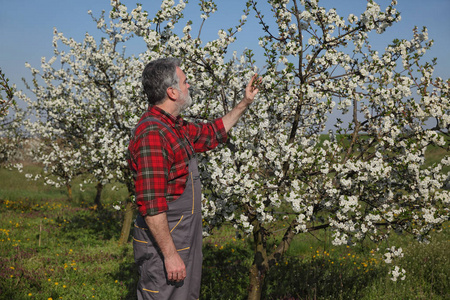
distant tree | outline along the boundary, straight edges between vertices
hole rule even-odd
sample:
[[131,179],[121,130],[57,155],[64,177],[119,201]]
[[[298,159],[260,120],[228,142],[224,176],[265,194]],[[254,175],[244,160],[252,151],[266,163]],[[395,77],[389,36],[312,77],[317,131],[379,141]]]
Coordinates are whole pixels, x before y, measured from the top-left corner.
[[5,75],[1,69],[0,70],[0,89],[2,93],[0,95],[0,116],[3,117],[7,115],[8,113],[9,108],[15,103],[14,98],[14,93],[15,89],[9,85],[9,80]]
[[18,160],[19,151],[22,145],[23,138],[22,123],[25,113],[17,104],[15,99],[17,91],[15,85],[11,85],[8,79],[0,68],[0,165],[3,166],[10,165],[15,162],[17,167],[21,170],[21,164],[14,160]]
[[85,183],[95,182],[97,186],[96,206],[102,207],[100,197],[104,184],[117,180],[131,186],[129,176],[125,176],[128,171],[125,155],[125,151],[129,138],[129,134],[136,121],[137,110],[142,111],[146,107],[137,87],[143,64],[134,56],[126,56],[124,42],[128,39],[112,24],[107,23],[103,14],[97,19],[93,17],[102,36],[99,42],[91,35],[86,33],[84,40],[80,43],[71,38],[67,38],[55,29],[53,38],[54,56],[48,60],[43,57],[40,71],[27,64],[33,76],[33,83],[31,90],[34,95],[33,99],[28,99],[28,103],[34,114],[36,120],[28,123],[31,134],[40,138],[43,142],[35,154],[36,159],[44,164],[45,169],[51,176],[46,177],[46,183],[68,186],[70,196],[71,181],[81,174],[93,175],[86,179]]

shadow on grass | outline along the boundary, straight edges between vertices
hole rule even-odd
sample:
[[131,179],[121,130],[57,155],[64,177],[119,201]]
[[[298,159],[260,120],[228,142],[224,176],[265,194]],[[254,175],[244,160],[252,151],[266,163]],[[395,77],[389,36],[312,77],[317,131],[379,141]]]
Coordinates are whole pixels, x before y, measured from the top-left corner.
[[[364,268],[348,262],[344,266],[336,265],[326,258],[302,260],[296,257],[286,257],[283,262],[273,266],[267,274],[263,290],[262,299],[359,299],[363,297],[362,291],[380,276],[385,276],[386,270],[380,266],[372,268]],[[227,246],[220,248],[206,243],[203,250],[204,256],[201,295],[201,299],[247,299],[249,282],[249,268],[252,253],[250,247]]]
[[71,240],[82,241],[87,239],[92,240],[96,240],[100,242],[104,240],[119,239],[121,230],[121,216],[115,212],[107,210],[101,210],[97,211],[84,209],[78,212],[68,220],[60,216],[56,221],[59,223],[64,224],[61,231],[64,238]]
[[[137,295],[136,290],[139,277],[138,276],[138,271],[136,265],[133,260],[131,263],[129,260],[125,259],[120,262],[118,272],[115,274],[111,274],[111,278],[116,279],[123,283],[126,287],[127,293],[122,300],[137,300]],[[134,255],[129,251],[133,251],[131,247],[124,247],[121,256],[125,258]]]
[[373,268],[364,268],[348,263],[344,265],[335,265],[325,258],[303,261],[297,258],[290,257],[280,264],[273,267],[267,276],[263,293],[263,299],[359,299],[363,298],[362,291],[380,276],[386,276],[386,271],[383,267]]
[[239,247],[228,245],[221,247],[217,247],[211,244],[203,244],[203,265],[202,272],[201,299],[247,299],[248,275],[249,266],[248,259],[251,255],[250,248]]

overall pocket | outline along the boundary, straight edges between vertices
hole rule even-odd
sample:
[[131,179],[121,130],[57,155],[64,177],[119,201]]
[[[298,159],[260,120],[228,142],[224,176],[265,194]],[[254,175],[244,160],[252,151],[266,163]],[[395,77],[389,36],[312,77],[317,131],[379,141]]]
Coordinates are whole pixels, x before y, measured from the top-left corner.
[[171,218],[168,220],[169,224],[169,229],[175,246],[180,256],[186,264],[188,260],[191,248],[192,242],[191,226],[192,226],[192,214],[185,214],[175,218]]

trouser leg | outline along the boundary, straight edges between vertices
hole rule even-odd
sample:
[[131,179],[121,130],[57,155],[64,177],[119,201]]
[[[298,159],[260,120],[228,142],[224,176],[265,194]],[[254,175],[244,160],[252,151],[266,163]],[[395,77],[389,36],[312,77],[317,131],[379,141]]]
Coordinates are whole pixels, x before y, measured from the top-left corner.
[[137,291],[138,300],[160,299],[161,287],[165,281],[163,261],[161,255],[154,246],[147,230],[135,227],[133,237],[133,246],[135,261],[138,268],[139,276]]
[[[165,273],[163,258],[160,252],[153,246],[152,239],[147,229],[138,228],[134,228],[133,241],[133,245],[135,260],[138,268],[139,278],[137,289],[137,296],[138,300],[167,299],[181,300],[186,299],[197,299],[200,287],[200,276],[194,274],[198,272],[198,267],[194,273],[190,255],[190,248],[183,251],[179,251],[180,257],[185,261],[187,276],[184,282],[176,284],[167,281],[167,277]],[[201,271],[201,262],[200,264],[200,273]],[[201,256],[201,253],[196,254]]]

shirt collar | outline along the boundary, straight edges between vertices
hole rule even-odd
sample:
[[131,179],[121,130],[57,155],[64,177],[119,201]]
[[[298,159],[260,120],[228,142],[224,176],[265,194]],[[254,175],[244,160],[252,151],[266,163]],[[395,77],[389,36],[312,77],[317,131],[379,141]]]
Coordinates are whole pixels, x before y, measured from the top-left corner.
[[181,126],[183,123],[183,119],[179,116],[175,117],[157,106],[153,105],[152,105],[148,107],[148,112],[155,116],[159,117],[167,123],[174,127],[176,125]]

